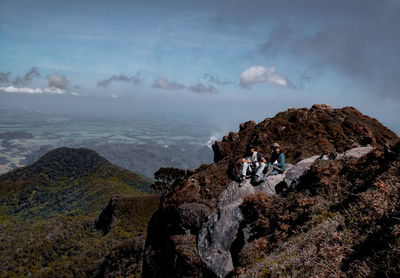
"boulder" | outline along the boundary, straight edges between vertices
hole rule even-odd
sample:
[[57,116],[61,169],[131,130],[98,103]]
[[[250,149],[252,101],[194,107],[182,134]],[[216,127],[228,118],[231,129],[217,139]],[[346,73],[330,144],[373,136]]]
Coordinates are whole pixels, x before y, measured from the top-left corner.
[[306,173],[310,168],[314,161],[320,157],[319,155],[316,155],[298,162],[297,164],[286,171],[286,175],[285,176],[284,181],[287,187],[294,188],[298,185],[300,177]]

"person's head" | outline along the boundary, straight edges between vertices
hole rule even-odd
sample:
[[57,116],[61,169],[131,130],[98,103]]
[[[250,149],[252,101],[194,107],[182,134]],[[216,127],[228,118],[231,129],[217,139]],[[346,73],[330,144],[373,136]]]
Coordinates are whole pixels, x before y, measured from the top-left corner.
[[247,147],[247,151],[251,152],[252,154],[255,150],[255,149],[254,145],[250,144],[248,144]]
[[275,152],[280,153],[281,149],[279,144],[278,143],[274,143],[272,147],[272,150]]

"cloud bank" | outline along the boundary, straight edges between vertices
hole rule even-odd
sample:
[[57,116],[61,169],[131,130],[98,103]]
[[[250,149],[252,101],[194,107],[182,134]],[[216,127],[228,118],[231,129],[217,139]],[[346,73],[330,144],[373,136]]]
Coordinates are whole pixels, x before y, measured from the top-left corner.
[[210,74],[206,74],[202,77],[205,79],[210,83],[212,83],[219,86],[223,86],[232,83],[232,82],[225,80],[221,80],[217,74],[214,75]]
[[284,76],[280,73],[276,72],[274,67],[267,67],[256,65],[250,67],[241,73],[240,74],[240,85],[245,88],[251,88],[254,84],[259,83],[266,83],[275,85],[281,87],[293,87],[292,83]]
[[153,88],[171,90],[179,90],[185,88],[185,86],[184,85],[173,81],[169,81],[168,79],[161,77],[157,77],[159,78],[155,78],[152,85]]
[[0,72],[0,83],[7,83],[11,80],[10,79],[11,72]]
[[64,94],[66,91],[59,88],[52,87],[50,88],[38,88],[20,87],[9,86],[7,87],[0,87],[0,91],[2,91],[8,93],[12,93],[31,94]]
[[189,90],[195,93],[200,94],[214,94],[218,92],[217,88],[211,85],[209,85],[198,82],[199,83],[197,83],[193,85],[189,86]]
[[132,76],[130,77],[125,74],[115,75],[107,79],[99,81],[97,84],[98,88],[99,87],[107,88],[110,84],[110,83],[114,81],[119,82],[128,82],[133,84],[136,85],[140,83],[139,73],[138,73],[134,76]]
[[16,86],[26,85],[34,78],[40,78],[40,76],[41,76],[37,67],[32,67],[24,76],[20,77],[21,76],[16,77],[13,83]]

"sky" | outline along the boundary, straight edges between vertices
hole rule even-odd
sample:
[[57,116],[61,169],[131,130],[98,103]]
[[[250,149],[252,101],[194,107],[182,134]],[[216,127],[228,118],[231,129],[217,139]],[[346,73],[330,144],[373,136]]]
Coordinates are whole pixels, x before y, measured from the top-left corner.
[[374,117],[400,135],[400,54],[400,1],[394,0],[325,0],[262,0],[167,1],[161,0],[139,1],[132,0],[98,1],[0,0],[0,106],[11,108],[30,108],[73,113],[82,112],[103,114],[120,113],[199,120],[220,125],[222,129],[237,127],[240,122],[251,120],[260,121],[290,107],[310,107],[315,103],[325,103],[335,107],[352,106]]

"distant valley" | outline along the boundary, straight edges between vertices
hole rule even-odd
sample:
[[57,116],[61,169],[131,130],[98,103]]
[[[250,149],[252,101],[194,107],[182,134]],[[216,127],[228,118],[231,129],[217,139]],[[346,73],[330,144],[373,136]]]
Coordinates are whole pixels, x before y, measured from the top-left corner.
[[174,167],[186,169],[195,168],[204,163],[212,163],[213,155],[210,147],[213,142],[210,137],[215,136],[217,128],[209,125],[200,124],[192,125],[179,120],[173,121],[165,119],[143,118],[123,118],[117,117],[104,119],[97,117],[70,116],[57,115],[38,111],[10,110],[1,107],[0,112],[0,174],[4,173],[22,166],[31,164],[49,151],[58,147],[86,147],[94,150],[114,164],[124,168],[138,173],[149,178],[153,178],[153,173],[161,167]]

